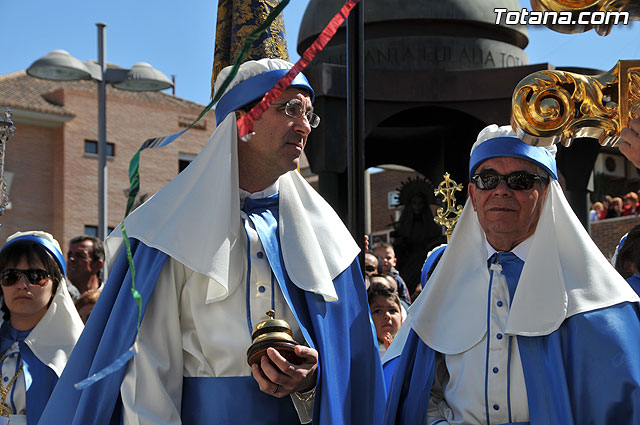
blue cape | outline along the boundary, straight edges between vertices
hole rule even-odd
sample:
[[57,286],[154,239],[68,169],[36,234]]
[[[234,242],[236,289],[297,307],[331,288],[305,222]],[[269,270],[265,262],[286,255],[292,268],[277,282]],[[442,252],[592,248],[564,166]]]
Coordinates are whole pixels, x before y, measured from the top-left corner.
[[[359,267],[355,262],[333,280],[339,298],[338,302],[326,303],[321,296],[299,290],[288,278],[282,290],[299,322],[302,331],[310,336],[310,341],[319,354],[318,374],[313,419],[313,424],[363,424],[380,423],[384,413],[385,393],[381,367],[368,307],[364,283]],[[124,367],[81,391],[75,389],[73,385],[111,364],[134,343],[136,332],[137,308],[131,296],[129,268],[123,249],[112,270],[108,281],[75,348],[45,411],[40,425],[78,425],[119,424],[121,415],[120,386],[126,371]],[[136,272],[136,287],[141,294],[143,314],[160,272],[167,258],[166,255],[131,238],[131,246]]]
[[[428,282],[427,275],[433,270],[444,253],[447,245],[443,245],[431,251],[426,260],[421,271],[421,284],[424,291]],[[392,378],[398,363],[400,360],[400,356],[398,355],[390,359],[387,355],[383,364],[383,371],[385,382],[385,387],[388,393],[390,389]],[[410,334],[398,333],[394,340],[394,344],[401,344],[404,346]]]
[[[567,319],[558,330],[546,336],[534,337],[517,336],[526,385],[531,425],[575,425],[592,424],[603,425],[640,424],[640,309],[636,303],[624,303],[576,315]],[[427,408],[435,371],[435,351],[427,346],[412,329],[397,365],[392,380],[385,417],[385,424],[409,425],[426,423]]]

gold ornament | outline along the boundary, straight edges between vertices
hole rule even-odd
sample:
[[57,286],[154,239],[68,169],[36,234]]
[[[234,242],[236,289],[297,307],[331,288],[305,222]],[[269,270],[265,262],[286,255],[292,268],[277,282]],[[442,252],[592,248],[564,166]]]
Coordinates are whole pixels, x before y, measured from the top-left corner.
[[[8,417],[15,412],[13,410],[6,402],[6,397],[16,381],[18,377],[21,373],[23,369],[23,367],[21,359],[17,359],[20,363],[19,367],[14,375],[8,383],[6,389],[3,385],[0,379],[0,416],[4,417]],[[10,348],[6,349],[0,356],[0,364],[2,364],[7,352]]]
[[607,72],[594,76],[588,76],[562,71],[541,71],[528,75],[517,85],[512,98],[511,125],[520,139],[531,145],[548,146],[558,142],[568,147],[574,138],[586,137],[597,138],[601,146],[616,146],[620,139],[620,131],[628,126],[633,114],[640,106],[640,60],[620,60],[614,68]]
[[[213,89],[215,81],[219,73],[224,67],[232,65],[251,33],[264,23],[270,12],[279,5],[279,0],[219,0],[217,12],[216,37],[214,49],[214,60],[211,84],[212,89],[211,96],[214,96]],[[289,61],[286,39],[284,19],[281,13],[258,38],[254,41],[245,61],[266,58],[277,58]]]
[[434,191],[435,196],[441,195],[446,203],[446,209],[440,206],[437,210],[437,215],[434,219],[434,221],[445,228],[445,233],[447,237],[447,243],[448,243],[463,209],[462,205],[456,205],[455,191],[462,191],[462,185],[457,183],[451,179],[448,172],[443,175],[444,179]]

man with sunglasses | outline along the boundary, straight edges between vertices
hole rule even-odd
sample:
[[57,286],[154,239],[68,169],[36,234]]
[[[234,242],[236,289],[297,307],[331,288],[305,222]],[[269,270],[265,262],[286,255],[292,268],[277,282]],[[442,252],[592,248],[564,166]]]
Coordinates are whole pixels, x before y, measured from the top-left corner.
[[102,288],[103,284],[101,275],[104,262],[104,248],[102,242],[98,238],[87,235],[82,235],[72,238],[69,242],[69,247],[67,255],[68,268],[67,275],[68,279],[77,287],[81,294],[91,290],[97,290]]
[[[205,148],[186,170],[125,219],[124,226],[130,239],[136,291],[140,294],[140,311],[131,295],[131,272],[120,227],[106,242],[110,276],[88,323],[87,337],[80,342],[72,368],[68,368],[49,407],[52,424],[185,424],[301,424],[373,424],[382,420],[385,398],[382,372],[365,289],[357,259],[359,248],[335,212],[296,171],[310,131],[321,121],[313,110],[314,91],[301,73],[254,124],[254,133],[248,142],[238,139],[236,120],[245,114],[292,68],[290,63],[276,59],[263,59],[242,64],[216,107],[217,128]],[[268,310],[274,310],[276,319],[286,320],[294,334],[296,358],[286,357],[271,347],[252,367],[247,364],[247,351],[252,344],[252,329],[267,317]],[[79,392],[74,384],[101,371],[114,372]],[[217,92],[233,67],[223,68],[214,85]],[[136,330],[139,310],[142,316],[139,334]]]
[[[534,425],[599,424],[640,424],[640,319],[639,298],[599,251],[569,206],[558,183],[554,148],[529,146],[518,139],[510,128],[492,125],[482,131],[472,149],[469,170],[469,197],[449,244],[422,294],[414,304],[404,325],[408,336],[393,375],[385,421],[389,424],[488,424],[525,423]],[[394,353],[400,348],[392,345],[387,352]]]
[[373,275],[382,273],[383,269],[381,264],[382,260],[374,251],[370,250],[365,252],[364,262],[365,264],[365,268],[364,272],[368,277]]

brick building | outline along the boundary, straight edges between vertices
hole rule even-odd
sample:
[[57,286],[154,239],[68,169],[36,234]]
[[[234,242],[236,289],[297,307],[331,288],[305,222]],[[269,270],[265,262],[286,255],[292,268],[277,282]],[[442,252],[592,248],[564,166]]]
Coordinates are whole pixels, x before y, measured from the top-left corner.
[[[62,82],[42,80],[29,76],[23,71],[0,76],[0,107],[11,107],[16,131],[6,150],[5,169],[10,179],[10,207],[0,219],[0,241],[18,230],[44,230],[52,233],[65,249],[69,239],[75,236],[96,231],[98,220],[97,83],[88,81]],[[160,92],[130,92],[107,86],[108,226],[115,227],[123,217],[127,198],[129,161],[139,147],[147,138],[172,134],[189,125],[203,109],[202,105]],[[204,146],[215,127],[215,116],[210,111],[198,127],[190,130],[170,145],[162,149],[150,149],[142,153],[140,166],[141,182],[140,195],[152,194],[172,179]]]
[[590,223],[590,234],[592,238],[601,251],[607,258],[611,258],[622,236],[631,230],[635,226],[640,224],[640,216],[627,216],[625,217],[611,218]]

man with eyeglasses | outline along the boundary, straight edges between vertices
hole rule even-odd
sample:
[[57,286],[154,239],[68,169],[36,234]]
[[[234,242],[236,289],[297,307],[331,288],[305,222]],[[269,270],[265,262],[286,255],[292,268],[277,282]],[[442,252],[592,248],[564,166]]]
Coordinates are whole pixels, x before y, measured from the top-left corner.
[[[255,134],[246,142],[238,138],[236,120],[245,114],[292,68],[290,63],[277,59],[263,59],[242,64],[216,107],[217,128],[205,148],[187,169],[123,221],[131,243],[136,289],[141,295],[142,320],[138,334],[136,327],[138,310],[131,296],[130,269],[120,228],[104,243],[111,256],[110,277],[88,323],[87,338],[80,342],[75,365],[67,369],[50,404],[51,424],[107,424],[111,418],[124,424],[302,424],[370,424],[382,421],[385,398],[382,371],[365,288],[357,258],[359,248],[333,209],[318,195],[296,170],[311,130],[321,122],[313,110],[314,91],[301,73],[254,124]],[[271,347],[252,367],[246,362],[254,327],[267,318],[269,309],[290,325],[296,343],[293,356],[286,357]],[[117,371],[80,392],[72,387],[76,383],[102,370]],[[217,92],[232,68],[223,68],[214,85]],[[121,370],[117,359],[130,357],[135,353]]]
[[[517,138],[510,127],[492,125],[482,131],[472,149],[469,170],[469,197],[450,242],[421,295],[414,304],[404,325],[408,335],[393,375],[385,420],[385,424],[501,424],[512,423],[544,425],[588,424],[640,424],[640,319],[639,298],[599,251],[569,206],[557,181],[555,149],[527,145]],[[391,355],[402,347],[392,345],[387,352]]]

